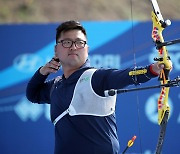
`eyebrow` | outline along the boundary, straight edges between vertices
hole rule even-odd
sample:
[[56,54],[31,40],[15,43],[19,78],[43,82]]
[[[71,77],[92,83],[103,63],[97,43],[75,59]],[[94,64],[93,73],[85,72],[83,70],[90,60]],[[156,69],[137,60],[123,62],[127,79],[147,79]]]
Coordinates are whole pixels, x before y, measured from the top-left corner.
[[[82,41],[80,40],[85,41],[87,40],[85,38],[85,40],[80,38],[76,38],[75,41],[78,40]],[[65,38],[62,40],[74,40],[70,38],[69,38]]]

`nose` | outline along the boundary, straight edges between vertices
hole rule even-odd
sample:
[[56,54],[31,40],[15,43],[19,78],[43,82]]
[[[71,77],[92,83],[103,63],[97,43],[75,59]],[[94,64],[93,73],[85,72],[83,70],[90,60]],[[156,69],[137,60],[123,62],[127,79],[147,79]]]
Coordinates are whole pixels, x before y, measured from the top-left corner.
[[73,42],[71,48],[70,46],[70,50],[76,50],[77,48],[75,44],[75,42]]

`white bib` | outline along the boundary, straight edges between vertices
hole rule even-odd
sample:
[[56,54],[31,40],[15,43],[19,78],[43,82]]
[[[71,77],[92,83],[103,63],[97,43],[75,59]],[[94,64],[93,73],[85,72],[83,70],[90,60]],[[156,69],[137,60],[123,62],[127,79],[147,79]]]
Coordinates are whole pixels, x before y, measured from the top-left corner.
[[69,108],[56,118],[53,123],[54,123],[54,125],[65,115],[69,113],[69,115],[73,116],[78,115],[84,115],[103,116],[107,116],[111,114],[115,111],[116,99],[116,97],[117,95],[107,97],[103,97],[96,94],[93,89],[92,87],[91,80],[93,75],[96,70],[97,69],[88,69],[81,75],[75,87],[73,97],[70,104]]

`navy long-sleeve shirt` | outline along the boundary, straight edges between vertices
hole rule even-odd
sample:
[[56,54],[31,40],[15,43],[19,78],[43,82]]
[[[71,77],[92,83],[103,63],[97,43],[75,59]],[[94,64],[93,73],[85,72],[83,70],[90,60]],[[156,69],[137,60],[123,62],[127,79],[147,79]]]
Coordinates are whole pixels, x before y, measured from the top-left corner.
[[[55,154],[119,154],[119,143],[117,133],[116,120],[115,113],[104,117],[81,115],[72,116],[68,115],[64,116],[55,126]],[[84,71],[91,67],[87,61],[81,68],[66,79],[63,74],[59,81],[54,84],[54,79],[46,82],[47,76],[41,75],[39,69],[31,79],[28,84],[26,93],[27,97],[31,102],[38,103],[47,103],[51,105],[51,119],[52,121],[69,107],[73,94],[75,86],[79,78]],[[123,88],[127,86],[132,84],[136,84],[146,82],[156,76],[151,73],[149,65],[144,69],[147,69],[147,73],[141,75],[135,76],[130,76],[129,72],[133,70],[129,68],[124,70],[110,69],[99,69],[93,74],[92,81],[92,86],[95,92],[100,96],[104,96],[104,91],[110,89],[116,89]]]

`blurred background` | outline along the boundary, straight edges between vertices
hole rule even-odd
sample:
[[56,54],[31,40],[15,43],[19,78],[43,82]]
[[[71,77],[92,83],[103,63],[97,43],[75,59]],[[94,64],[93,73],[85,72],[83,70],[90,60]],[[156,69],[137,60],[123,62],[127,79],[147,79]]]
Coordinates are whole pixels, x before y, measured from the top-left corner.
[[[132,9],[133,18],[139,20],[150,20],[149,12],[152,10],[150,0],[113,0],[111,1],[105,0],[64,0],[17,0],[19,1],[10,0],[0,0],[0,23],[41,23],[58,22],[63,21],[69,19],[81,20],[86,21],[91,21],[98,20],[102,21],[123,20],[131,20],[131,7]],[[158,2],[164,17],[172,19],[179,19],[179,12],[180,4],[179,0],[159,0]]]
[[[27,100],[25,94],[27,83],[38,68],[48,62],[54,54],[56,27],[62,22],[68,20],[79,20],[87,30],[88,42],[90,47],[89,56],[92,66],[97,67],[124,69],[128,67],[149,65],[148,64],[153,63],[153,58],[157,56],[157,52],[151,37],[152,26],[151,15],[152,8],[150,0],[114,0],[110,1],[106,0],[15,0],[0,0],[0,98],[0,154],[52,154],[54,146],[54,127],[50,120],[49,105],[45,104],[33,104]],[[157,101],[160,89],[153,90],[134,92],[119,95],[117,99],[116,114],[117,120],[118,132],[121,148],[120,153],[124,150],[128,141],[134,135],[138,136],[135,143],[128,151],[128,153],[137,154],[141,153],[146,154],[153,154],[156,146],[160,128],[157,122]],[[170,88],[169,102],[171,109],[162,154],[178,154],[180,150],[179,144],[180,132],[180,92],[179,88]],[[164,30],[163,34],[165,41],[180,38],[180,0],[158,0],[159,5],[162,14],[165,19],[170,19],[173,24]],[[180,44],[175,44],[167,47],[173,63],[173,70],[170,75],[171,80],[180,75]],[[159,85],[158,79],[154,79],[149,82],[142,85],[143,86]],[[62,75],[62,70],[56,74],[50,75],[47,79],[51,79],[58,75]],[[127,87],[132,88],[133,86]]]

